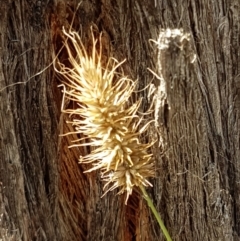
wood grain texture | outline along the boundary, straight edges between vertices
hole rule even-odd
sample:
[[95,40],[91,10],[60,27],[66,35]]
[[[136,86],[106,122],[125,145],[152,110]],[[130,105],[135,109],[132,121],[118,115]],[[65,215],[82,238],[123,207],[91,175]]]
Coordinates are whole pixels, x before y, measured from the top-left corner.
[[[79,155],[83,155],[89,152],[90,148],[68,148],[75,136],[59,137],[59,135],[68,132],[72,127],[65,122],[70,118],[61,114],[61,89],[56,86],[60,83],[52,66],[37,74],[52,62],[54,54],[62,46],[61,29],[63,25],[67,28],[73,23],[73,28],[80,32],[85,45],[91,48],[90,26],[93,26],[96,35],[103,31],[103,58],[114,57],[120,61],[126,58],[123,68],[124,72],[132,78],[139,80],[139,90],[145,87],[152,79],[156,89],[156,110],[158,125],[153,124],[143,140],[159,139],[152,149],[156,163],[156,178],[151,180],[153,187],[148,190],[172,237],[175,241],[230,240],[235,241],[239,240],[240,197],[239,192],[239,160],[240,156],[239,145],[240,75],[239,42],[240,4],[238,0],[213,1],[201,0],[178,1],[170,0],[153,1],[109,0],[83,0],[77,12],[78,1],[42,0],[23,0],[19,1],[3,0],[0,9],[0,189],[0,239],[7,240],[100,240],[134,240],[138,241],[157,240],[164,240],[156,222],[138,191],[134,192],[126,207],[124,203],[124,196],[115,196],[117,191],[108,194],[102,198],[103,191],[99,173],[83,173],[89,166],[81,166],[77,163]],[[150,39],[157,40],[161,29],[173,29],[180,28],[189,35],[189,40],[180,45],[173,38],[168,48],[160,50]],[[133,98],[143,98],[142,111],[146,111],[152,102],[148,98],[148,90],[136,94]],[[164,91],[159,88],[162,83],[147,68],[151,69],[164,79],[165,86]],[[60,58],[67,58],[66,53],[61,52]],[[191,64],[195,53],[197,59]]]

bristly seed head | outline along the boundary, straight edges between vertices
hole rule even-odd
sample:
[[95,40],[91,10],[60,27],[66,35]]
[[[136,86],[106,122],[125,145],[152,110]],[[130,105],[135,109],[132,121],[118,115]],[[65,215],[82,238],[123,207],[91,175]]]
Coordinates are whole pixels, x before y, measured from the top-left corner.
[[[93,167],[88,172],[100,169],[102,173],[102,179],[107,182],[104,187],[106,193],[116,188],[120,188],[119,193],[127,192],[126,202],[131,194],[134,186],[151,186],[147,178],[154,176],[154,167],[151,155],[147,151],[153,143],[147,144],[141,144],[139,138],[140,134],[147,129],[148,125],[145,125],[139,132],[138,129],[142,119],[138,112],[141,100],[130,106],[128,106],[129,99],[133,92],[137,83],[130,79],[123,76],[119,77],[117,73],[117,69],[122,63],[117,63],[115,59],[110,58],[105,68],[101,64],[101,46],[98,52],[95,46],[97,42],[93,36],[93,44],[92,53],[89,57],[82,43],[80,36],[74,31],[67,32],[62,30],[66,37],[65,45],[69,58],[70,68],[61,63],[58,71],[64,78],[64,84],[68,87],[64,89],[64,93],[67,98],[76,102],[79,108],[75,109],[70,109],[64,110],[65,113],[74,114],[74,118],[71,122],[77,133],[83,136],[75,146],[96,146],[95,150],[80,159],[80,163],[92,163]],[[87,138],[91,141],[88,143],[81,143],[82,140]]]

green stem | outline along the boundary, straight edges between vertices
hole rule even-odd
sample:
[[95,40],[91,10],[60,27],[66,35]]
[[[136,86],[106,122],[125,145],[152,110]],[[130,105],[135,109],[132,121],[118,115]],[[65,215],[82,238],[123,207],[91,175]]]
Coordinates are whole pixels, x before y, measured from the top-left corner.
[[167,240],[168,241],[172,241],[172,240],[162,220],[159,214],[153,204],[153,203],[147,193],[144,187],[142,186],[140,186],[140,188],[143,194],[146,201],[147,201],[148,205],[153,213],[159,224]]

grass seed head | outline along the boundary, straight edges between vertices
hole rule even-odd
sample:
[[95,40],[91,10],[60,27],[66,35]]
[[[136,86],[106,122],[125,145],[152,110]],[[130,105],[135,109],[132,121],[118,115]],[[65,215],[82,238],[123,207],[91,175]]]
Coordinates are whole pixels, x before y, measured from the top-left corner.
[[[93,35],[93,43],[92,54],[88,54],[77,32],[71,31],[69,33],[63,31],[66,37],[65,45],[69,58],[70,68],[61,63],[59,65],[61,69],[57,71],[64,77],[64,93],[65,97],[77,103],[78,108],[64,110],[64,112],[74,116],[71,124],[75,127],[76,133],[82,136],[78,143],[72,146],[96,146],[95,150],[80,159],[80,163],[92,163],[92,167],[88,172],[100,169],[102,173],[102,177],[106,182],[104,188],[107,192],[120,187],[119,193],[127,192],[127,196],[126,201],[131,194],[134,186],[151,186],[147,179],[154,176],[154,169],[152,159],[152,155],[148,154],[148,149],[154,143],[146,144],[141,144],[140,140],[140,135],[147,129],[148,125],[144,126],[139,132],[138,128],[142,121],[142,117],[138,115],[138,110],[141,103],[141,99],[129,107],[129,99],[138,83],[124,76],[119,76],[117,70],[123,62],[119,63],[114,59],[110,58],[105,67],[102,66],[101,59],[101,48],[97,52],[97,42]],[[80,141],[88,138],[89,143],[82,142]]]

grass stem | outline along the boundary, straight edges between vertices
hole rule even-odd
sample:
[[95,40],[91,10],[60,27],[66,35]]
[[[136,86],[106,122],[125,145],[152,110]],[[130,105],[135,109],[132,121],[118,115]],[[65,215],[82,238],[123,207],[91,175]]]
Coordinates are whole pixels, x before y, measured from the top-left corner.
[[172,241],[172,240],[160,216],[160,214],[159,214],[154,206],[152,201],[148,195],[144,187],[142,186],[140,186],[140,188],[146,201],[147,201],[148,205],[150,208],[152,212],[157,220],[159,224],[161,229],[165,236],[167,241]]

